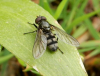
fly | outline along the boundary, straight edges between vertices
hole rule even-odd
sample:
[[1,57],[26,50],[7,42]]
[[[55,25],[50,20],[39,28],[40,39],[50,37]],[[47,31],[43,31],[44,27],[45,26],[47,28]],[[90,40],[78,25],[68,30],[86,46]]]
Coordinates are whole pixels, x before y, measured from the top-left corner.
[[[42,16],[37,16],[37,19],[36,17],[35,22],[36,24],[34,24],[28,23],[32,25],[33,25],[38,29],[36,31],[25,33],[24,34],[32,33],[37,32],[36,38],[34,43],[33,50],[33,55],[35,59],[36,59],[42,56],[45,51],[47,46],[48,46],[48,48],[52,51],[57,51],[57,49],[61,51],[61,53],[63,53],[58,46],[58,38],[64,42],[70,45],[77,46],[79,46],[79,44],[77,40],[71,36],[66,33],[66,32],[55,26],[51,24],[47,21],[46,17]],[[52,33],[53,29],[56,33],[54,34]],[[54,36],[57,35],[57,38]],[[36,25],[37,24],[38,24],[38,26]]]

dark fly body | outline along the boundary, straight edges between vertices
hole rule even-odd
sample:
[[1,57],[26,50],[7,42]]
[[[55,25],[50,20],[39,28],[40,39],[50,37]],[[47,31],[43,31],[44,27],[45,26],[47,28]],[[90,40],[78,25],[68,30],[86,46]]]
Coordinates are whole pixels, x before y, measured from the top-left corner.
[[[71,45],[75,46],[79,46],[79,44],[77,40],[71,36],[69,35],[65,32],[57,27],[50,24],[44,16],[37,16],[36,20],[35,18],[35,23],[39,25],[40,26],[36,26],[35,24],[28,23],[32,25],[33,25],[38,29],[36,31],[25,33],[24,34],[32,33],[37,32],[36,38],[35,41],[33,48],[33,55],[35,59],[36,59],[42,56],[45,51],[47,46],[48,46],[48,48],[52,51],[56,51],[58,49],[62,52],[60,53],[64,53],[59,49],[58,44],[58,38],[64,42]],[[52,30],[56,32],[54,35],[52,32]],[[57,34],[57,38],[55,37]]]

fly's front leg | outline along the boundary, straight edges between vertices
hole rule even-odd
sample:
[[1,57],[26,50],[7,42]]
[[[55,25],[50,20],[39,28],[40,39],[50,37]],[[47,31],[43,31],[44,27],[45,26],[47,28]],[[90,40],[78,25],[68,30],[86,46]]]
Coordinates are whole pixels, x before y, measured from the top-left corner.
[[[24,36],[26,34],[33,33],[37,32],[37,30],[35,31],[24,33]],[[29,21],[28,24],[33,25],[37,28],[38,28],[35,24],[31,24]]]
[[29,22],[27,23],[31,25],[33,25],[37,28],[38,28],[34,23],[32,24]]
[[24,33],[24,36],[26,34],[33,33],[37,32],[37,30],[35,31]]

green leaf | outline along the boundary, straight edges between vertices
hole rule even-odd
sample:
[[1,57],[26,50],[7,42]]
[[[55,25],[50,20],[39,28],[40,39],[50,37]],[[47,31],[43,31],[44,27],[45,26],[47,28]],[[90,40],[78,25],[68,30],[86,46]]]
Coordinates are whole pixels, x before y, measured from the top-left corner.
[[17,58],[18,62],[23,66],[25,67],[26,65],[21,59]]
[[39,72],[41,75],[46,76],[87,76],[87,74],[85,70],[79,54],[76,48],[76,47],[65,44],[60,41],[58,41],[59,45],[59,47],[64,53],[65,54],[61,54],[61,52],[57,51],[53,53],[51,53],[49,49],[46,50],[42,57],[38,59],[34,59],[32,55],[32,49],[33,47],[36,34],[37,33],[31,34],[23,35],[23,33],[30,32],[35,30],[37,29],[33,26],[28,24],[27,22],[34,23],[35,23],[35,17],[41,15],[46,17],[48,21],[49,22],[54,25],[61,28],[54,18],[46,11],[42,8],[36,4],[28,0],[1,0],[0,3],[0,44],[6,48],[17,57],[24,61],[27,64]]

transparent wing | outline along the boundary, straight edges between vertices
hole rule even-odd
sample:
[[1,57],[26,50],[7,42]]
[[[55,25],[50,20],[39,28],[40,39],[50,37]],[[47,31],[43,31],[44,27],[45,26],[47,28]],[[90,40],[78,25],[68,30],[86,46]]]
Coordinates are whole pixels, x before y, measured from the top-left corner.
[[37,33],[35,41],[33,48],[33,55],[35,59],[36,59],[42,56],[46,49],[47,45],[47,39],[45,35],[43,33],[41,29],[37,31]]
[[52,25],[51,28],[52,26],[55,31],[58,38],[62,41],[70,45],[72,45],[78,47],[79,45],[79,43],[76,39],[69,35],[64,31],[55,26]]

